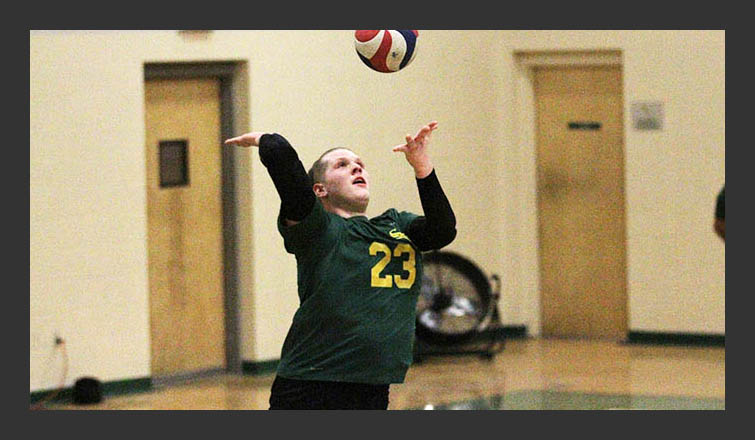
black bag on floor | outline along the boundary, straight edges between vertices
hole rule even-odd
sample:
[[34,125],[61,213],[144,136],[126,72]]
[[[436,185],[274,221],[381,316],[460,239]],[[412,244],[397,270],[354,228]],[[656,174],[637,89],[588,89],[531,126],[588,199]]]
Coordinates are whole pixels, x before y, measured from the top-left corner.
[[102,389],[100,381],[94,378],[88,377],[84,377],[76,380],[74,387],[73,399],[75,404],[88,404],[97,403],[102,400]]

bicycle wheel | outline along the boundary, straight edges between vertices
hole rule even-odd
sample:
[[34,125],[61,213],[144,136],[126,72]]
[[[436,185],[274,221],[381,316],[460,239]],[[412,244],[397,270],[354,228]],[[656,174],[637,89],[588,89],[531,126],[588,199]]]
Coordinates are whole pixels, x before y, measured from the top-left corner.
[[419,339],[436,344],[456,344],[468,340],[478,332],[490,309],[492,298],[491,288],[486,276],[473,262],[462,256],[451,252],[433,252],[423,255],[423,277],[416,310],[416,334]]

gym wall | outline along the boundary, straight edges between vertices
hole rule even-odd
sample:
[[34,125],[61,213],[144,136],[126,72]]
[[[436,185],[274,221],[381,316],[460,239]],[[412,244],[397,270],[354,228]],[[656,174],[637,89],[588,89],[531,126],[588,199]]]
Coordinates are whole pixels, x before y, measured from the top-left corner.
[[[633,330],[724,334],[724,247],[711,230],[714,199],[724,181],[725,137],[725,31],[420,31],[417,57],[399,73],[381,74],[367,69],[355,54],[351,31],[215,31],[205,38],[190,38],[175,31],[30,31],[30,391],[56,388],[61,373],[52,346],[56,333],[65,339],[70,360],[67,386],[83,374],[111,381],[151,376],[147,269],[144,106],[144,64],[152,62],[227,61],[247,64],[249,96],[236,96],[248,108],[250,125],[239,130],[277,131],[289,138],[307,167],[330,146],[348,146],[363,156],[373,179],[369,216],[391,207],[420,212],[413,174],[403,157],[389,150],[431,119],[441,123],[432,140],[433,161],[458,218],[458,239],[447,248],[471,258],[487,272],[501,275],[504,288],[500,307],[504,325],[524,325],[535,336],[539,326],[534,146],[521,142],[515,51],[621,50],[624,73],[629,328]],[[275,225],[279,198],[255,151],[248,150],[250,160],[241,162],[239,189],[250,192],[244,199],[239,248],[249,253],[240,277],[242,358],[248,362],[276,360],[297,303],[295,260],[285,252]],[[633,101],[663,101],[666,121],[662,132],[633,131],[628,108]]]

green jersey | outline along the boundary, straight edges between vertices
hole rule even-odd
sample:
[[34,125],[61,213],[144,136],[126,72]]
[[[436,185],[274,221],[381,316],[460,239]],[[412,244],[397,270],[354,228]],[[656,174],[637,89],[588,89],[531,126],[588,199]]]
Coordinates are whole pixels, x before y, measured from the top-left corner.
[[300,304],[284,343],[277,373],[283,377],[294,379],[351,382],[377,384],[402,383],[411,362],[415,328],[416,303],[422,278],[421,252],[406,235],[409,224],[417,218],[416,214],[389,209],[379,216],[369,219],[364,216],[345,218],[325,211],[319,200],[305,219],[294,226],[285,226],[282,218],[278,217],[278,229],[283,237],[286,250],[295,255],[297,262],[298,290]]

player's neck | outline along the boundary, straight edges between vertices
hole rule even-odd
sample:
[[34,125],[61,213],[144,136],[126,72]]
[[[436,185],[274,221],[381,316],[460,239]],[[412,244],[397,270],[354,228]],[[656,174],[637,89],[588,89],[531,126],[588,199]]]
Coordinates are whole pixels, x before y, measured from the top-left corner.
[[362,209],[353,207],[346,207],[333,205],[333,204],[326,200],[323,200],[323,208],[327,211],[340,216],[344,218],[349,218],[357,216],[365,216],[366,208]]

